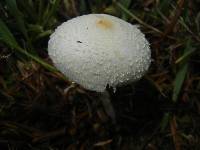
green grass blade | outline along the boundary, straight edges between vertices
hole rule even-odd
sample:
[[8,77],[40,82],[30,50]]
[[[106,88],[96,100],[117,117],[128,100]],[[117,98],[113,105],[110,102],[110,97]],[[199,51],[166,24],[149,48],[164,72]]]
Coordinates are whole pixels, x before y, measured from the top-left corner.
[[169,123],[170,117],[171,119],[171,114],[168,112],[166,112],[163,117],[160,123],[160,131],[163,132],[164,132]]
[[[17,1],[18,7],[19,5],[22,11],[23,9],[23,13],[24,17],[25,17],[29,20],[30,20],[31,23],[36,22],[36,21],[38,18],[37,11],[32,1],[33,0],[19,0]],[[36,3],[37,5],[37,2],[33,2]],[[44,0],[39,0],[42,1]]]
[[188,70],[188,54],[192,53],[194,50],[191,46],[191,40],[189,39],[187,43],[185,50],[184,48],[184,52],[183,56],[178,59],[180,61],[177,62],[180,62],[181,60],[182,64],[181,62],[180,67],[176,75],[174,82],[174,86],[172,98],[173,102],[175,102],[179,99],[178,98],[180,92],[185,78]]
[[200,12],[198,12],[197,17],[196,15],[195,21],[197,29],[198,35],[200,35]]
[[40,39],[48,36],[52,34],[53,31],[52,30],[48,30],[46,31],[45,31],[39,34],[35,37],[34,41],[36,41]]
[[57,9],[59,8],[60,0],[54,0],[51,2],[53,3],[49,5],[49,8],[47,8],[46,13],[43,13],[47,15],[44,15],[43,19],[44,21],[42,25],[44,26],[48,25],[48,24],[51,20],[53,16],[54,18],[54,14],[55,14]]
[[[124,8],[128,9],[131,3],[131,0],[120,0],[119,3],[124,6]],[[130,16],[125,12],[122,12],[122,19],[126,20],[127,21]]]
[[2,41],[8,45],[10,47],[14,49],[18,52],[25,55],[26,56],[32,59],[41,65],[45,68],[53,72],[57,71],[57,69],[44,61],[38,57],[37,57],[32,54],[27,52],[27,51],[20,47],[12,34],[9,30],[4,22],[0,19],[0,41]]
[[181,88],[183,84],[187,71],[188,67],[188,63],[184,63],[186,64],[182,65],[178,72],[177,71],[176,77],[174,83],[173,95],[172,98],[173,102],[176,102],[178,98],[179,94],[181,90]]
[[87,6],[86,1],[82,0],[84,1],[80,1],[79,8],[80,13],[83,13],[89,11],[89,7],[87,10]]
[[121,3],[124,7],[128,9],[129,5],[130,7],[131,1],[132,0],[120,0],[119,3]]
[[16,47],[15,49],[19,52],[34,60],[34,61],[38,63],[42,66],[48,70],[53,72],[57,72],[58,70],[56,68],[49,64],[44,61],[40,58],[31,54],[32,53],[29,53],[20,47]]
[[10,14],[16,19],[17,25],[19,29],[25,37],[27,40],[28,38],[28,36],[27,29],[26,29],[24,20],[23,15],[18,8],[16,1],[17,0],[6,0],[6,1]]
[[12,48],[16,48],[14,47],[18,46],[18,44],[16,40],[5,24],[0,18],[0,40],[7,44],[8,45]]
[[195,51],[194,47],[193,49],[192,47],[191,49],[187,51],[179,58],[174,62],[177,64],[185,60],[192,55]]
[[41,24],[43,19],[43,13],[44,5],[44,1],[39,0],[41,1],[38,2],[39,7],[38,5],[38,24]]
[[160,2],[158,6],[159,10],[161,10],[161,12],[166,13],[168,11],[169,11],[170,4],[172,3],[172,0],[164,0],[160,1]]

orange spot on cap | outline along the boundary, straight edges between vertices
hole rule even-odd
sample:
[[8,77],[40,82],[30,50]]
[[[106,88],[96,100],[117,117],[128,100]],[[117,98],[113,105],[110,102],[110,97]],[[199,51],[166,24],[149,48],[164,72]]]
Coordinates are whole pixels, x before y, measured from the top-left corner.
[[99,20],[96,22],[97,27],[105,29],[111,29],[113,26],[112,22],[104,18]]

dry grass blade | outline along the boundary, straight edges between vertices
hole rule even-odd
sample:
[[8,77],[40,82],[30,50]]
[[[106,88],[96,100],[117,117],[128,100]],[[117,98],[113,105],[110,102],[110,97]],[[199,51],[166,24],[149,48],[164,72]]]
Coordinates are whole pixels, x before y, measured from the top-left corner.
[[50,133],[42,134],[38,136],[33,137],[33,138],[32,142],[35,143],[45,140],[51,139],[56,137],[59,136],[64,135],[66,131],[65,128],[61,128],[63,129],[57,129],[59,130],[48,132]]
[[122,5],[122,4],[118,2],[114,2],[115,5],[116,3],[116,7],[117,6],[121,9],[126,13],[129,15],[139,23],[147,28],[152,30],[153,31],[162,35],[163,35],[163,32],[162,32],[156,28],[146,23],[136,16]]
[[176,64],[180,63],[189,57],[194,53],[196,49],[193,48],[191,49],[186,52],[179,58],[175,61],[175,65]]
[[179,135],[178,137],[177,128],[176,118],[174,115],[170,122],[170,127],[173,140],[175,148],[175,150],[181,150],[181,142],[180,144],[181,141]]
[[93,145],[96,146],[103,146],[111,143],[112,141],[112,139],[110,139],[108,140],[99,142]]
[[164,33],[163,38],[167,36],[173,29],[176,24],[177,23],[183,9],[184,4],[184,0],[180,0],[176,3],[178,3],[178,5],[175,11],[174,10],[174,15],[172,19],[171,20],[169,25],[167,25],[167,27]]

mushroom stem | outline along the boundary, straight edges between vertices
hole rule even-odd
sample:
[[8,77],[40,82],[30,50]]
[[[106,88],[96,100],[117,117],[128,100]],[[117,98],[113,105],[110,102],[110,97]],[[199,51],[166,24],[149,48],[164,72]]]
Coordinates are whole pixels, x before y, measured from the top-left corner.
[[116,118],[114,109],[112,104],[111,101],[110,95],[108,91],[106,91],[102,93],[101,92],[100,99],[103,105],[104,109],[107,114],[112,120],[115,125],[116,121]]

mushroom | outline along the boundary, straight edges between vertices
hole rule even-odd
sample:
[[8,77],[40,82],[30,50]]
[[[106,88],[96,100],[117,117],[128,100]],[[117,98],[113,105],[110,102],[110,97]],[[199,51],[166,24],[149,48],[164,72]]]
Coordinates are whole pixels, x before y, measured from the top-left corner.
[[[87,15],[79,16],[61,24],[50,37],[48,44],[48,53],[54,64],[58,69],[72,81],[79,84],[83,87],[89,90],[99,92],[103,95],[102,100],[105,105],[110,105],[109,96],[106,90],[107,84],[115,90],[117,86],[121,86],[136,81],[141,78],[148,69],[151,62],[151,53],[148,42],[143,33],[139,30],[137,25],[133,25],[123,20],[113,16],[105,14],[89,14]],[[109,109],[111,115],[113,110],[111,106]]]

